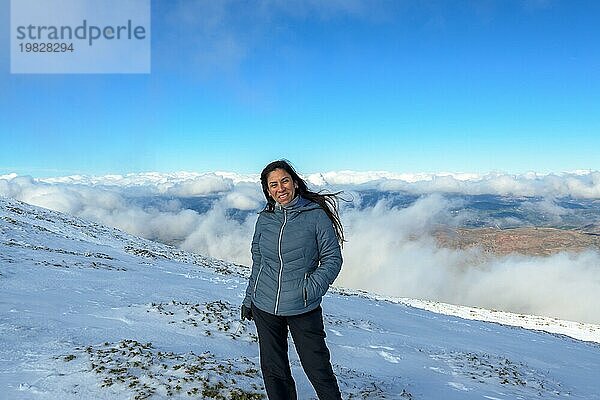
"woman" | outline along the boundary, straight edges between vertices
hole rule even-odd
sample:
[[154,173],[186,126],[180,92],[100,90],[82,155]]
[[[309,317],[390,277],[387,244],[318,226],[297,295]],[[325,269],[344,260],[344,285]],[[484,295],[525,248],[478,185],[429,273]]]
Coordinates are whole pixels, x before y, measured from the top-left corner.
[[259,214],[251,246],[252,260],[252,270],[242,307],[242,319],[255,320],[259,339],[261,369],[269,400],[279,400],[298,399],[289,364],[287,338],[289,328],[303,368],[320,399],[341,399],[339,388],[330,361],[330,354],[325,342],[325,334],[320,304],[323,296],[340,272],[342,261],[340,245],[343,241],[343,231],[337,209],[337,194],[319,194],[308,190],[306,182],[300,178],[287,161],[279,160],[268,164],[261,173],[261,184],[267,203],[265,209]]

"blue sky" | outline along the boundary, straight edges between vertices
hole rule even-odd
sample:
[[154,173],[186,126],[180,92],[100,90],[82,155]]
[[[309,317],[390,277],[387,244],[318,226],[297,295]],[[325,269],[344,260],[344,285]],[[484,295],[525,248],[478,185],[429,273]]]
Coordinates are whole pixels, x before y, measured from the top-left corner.
[[41,177],[74,174],[101,174],[152,171],[211,171],[258,172],[268,161],[285,156],[302,172],[337,170],[388,170],[394,172],[556,172],[580,169],[600,169],[600,1],[399,1],[350,0],[346,1],[152,1],[152,72],[148,74],[49,74],[27,75],[10,74],[9,42],[10,26],[9,0],[0,0],[0,174],[13,172]]

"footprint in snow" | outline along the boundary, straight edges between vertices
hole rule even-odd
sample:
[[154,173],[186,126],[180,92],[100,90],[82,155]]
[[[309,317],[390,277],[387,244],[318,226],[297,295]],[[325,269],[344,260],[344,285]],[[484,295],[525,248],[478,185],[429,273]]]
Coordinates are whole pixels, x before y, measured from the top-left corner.
[[370,345],[369,346],[370,348],[375,349],[382,349],[386,350],[393,351],[396,349],[391,347],[386,346]]
[[447,384],[455,389],[462,391],[469,391],[472,390],[461,383],[455,382],[448,382]]
[[383,359],[391,363],[398,363],[400,362],[402,358],[389,353],[389,351],[394,351],[395,349],[391,347],[385,346],[369,345],[369,348],[374,349],[381,349],[378,353]]
[[396,364],[400,362],[401,358],[402,357],[395,356],[385,351],[379,351],[378,354],[385,360],[391,363],[395,363]]

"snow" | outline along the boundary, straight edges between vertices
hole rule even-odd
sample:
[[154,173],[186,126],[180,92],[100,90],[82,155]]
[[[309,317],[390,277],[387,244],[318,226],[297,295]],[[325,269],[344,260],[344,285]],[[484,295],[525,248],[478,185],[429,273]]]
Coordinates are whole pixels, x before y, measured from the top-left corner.
[[454,315],[466,319],[482,320],[531,329],[536,329],[551,333],[566,335],[580,340],[589,341],[600,343],[600,325],[578,322],[561,320],[556,318],[540,316],[534,316],[501,311],[497,310],[489,310],[478,307],[472,307],[460,306],[418,299],[389,299],[389,301],[394,301],[420,308],[449,315]]
[[[0,197],[0,399],[76,399],[265,398],[259,365],[256,333],[253,323],[239,321],[239,308],[246,285],[247,267],[191,253],[131,236],[121,231],[84,220]],[[600,385],[597,380],[600,358],[598,326],[408,299],[386,298],[336,287],[323,301],[325,324],[334,367],[345,398],[428,399],[600,399]],[[315,399],[315,394],[303,373],[290,340],[292,370],[297,383],[299,399]]]

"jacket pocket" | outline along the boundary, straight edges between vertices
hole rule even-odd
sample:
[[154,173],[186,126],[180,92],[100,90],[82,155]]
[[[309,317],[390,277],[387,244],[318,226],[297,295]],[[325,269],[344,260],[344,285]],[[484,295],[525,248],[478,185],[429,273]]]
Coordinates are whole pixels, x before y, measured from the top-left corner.
[[253,290],[253,298],[256,299],[256,296],[257,288],[259,280],[263,267],[262,263],[261,266],[257,275]]
[[304,307],[307,307],[308,299],[307,287],[308,281],[308,273],[305,273],[302,287],[302,291],[304,303]]

